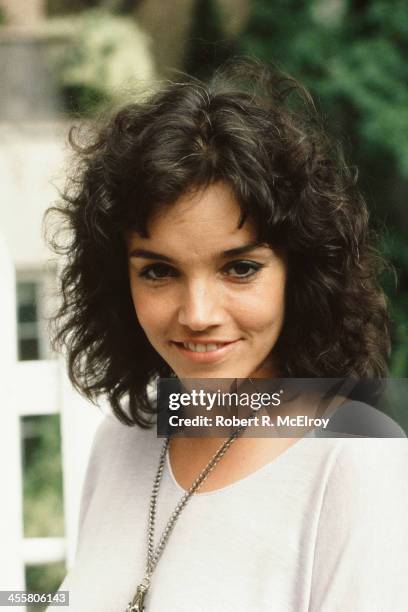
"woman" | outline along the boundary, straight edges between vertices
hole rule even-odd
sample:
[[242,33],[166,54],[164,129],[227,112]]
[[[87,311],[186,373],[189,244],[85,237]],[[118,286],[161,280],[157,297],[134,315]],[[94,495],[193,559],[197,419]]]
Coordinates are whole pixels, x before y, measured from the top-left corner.
[[405,611],[408,593],[402,578],[408,568],[406,512],[408,505],[406,471],[408,452],[405,440],[363,440],[233,436],[223,440],[211,437],[173,437],[165,447],[152,428],[156,409],[148,388],[159,376],[183,379],[273,379],[277,377],[384,377],[389,343],[386,304],[377,280],[380,260],[373,248],[366,207],[340,154],[322,133],[306,92],[291,79],[254,64],[228,65],[207,85],[192,79],[168,85],[145,100],[126,106],[96,132],[89,142],[74,145],[81,162],[59,208],[73,233],[62,278],[62,305],[57,318],[57,343],[67,348],[70,377],[76,387],[92,399],[105,393],[114,412],[101,426],[95,439],[83,494],[77,560],[62,587],[70,590],[70,610],[111,612],[158,610],[221,612],[241,610],[311,612],[342,610],[364,612]]

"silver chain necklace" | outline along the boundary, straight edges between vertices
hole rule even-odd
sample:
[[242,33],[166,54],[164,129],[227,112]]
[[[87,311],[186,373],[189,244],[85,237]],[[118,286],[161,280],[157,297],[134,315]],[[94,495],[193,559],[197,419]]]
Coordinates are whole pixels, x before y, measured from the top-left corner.
[[145,609],[144,601],[150,585],[152,575],[167,543],[171,533],[182,511],[191,497],[202,485],[217,464],[241,432],[246,427],[240,426],[221,446],[212,457],[205,467],[179,501],[172,513],[164,529],[156,549],[154,547],[154,538],[157,501],[160,484],[164,468],[165,460],[170,438],[167,437],[161,451],[157,472],[155,477],[151,495],[149,511],[148,528],[148,541],[147,560],[145,574],[144,578],[137,588],[136,592],[132,600],[126,608],[126,612],[143,612]]

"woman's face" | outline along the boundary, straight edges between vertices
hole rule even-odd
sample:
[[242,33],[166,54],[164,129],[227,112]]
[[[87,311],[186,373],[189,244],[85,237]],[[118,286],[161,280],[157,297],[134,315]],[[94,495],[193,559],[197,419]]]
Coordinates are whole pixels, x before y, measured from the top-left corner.
[[240,208],[229,187],[223,183],[216,183],[204,190],[184,195],[173,204],[161,209],[148,224],[149,239],[130,231],[126,238],[129,261],[130,288],[137,318],[151,344],[179,378],[225,378],[272,377],[277,374],[272,361],[267,359],[279,336],[284,321],[284,294],[286,278],[285,260],[268,246],[257,244],[255,229],[249,220],[238,230]]

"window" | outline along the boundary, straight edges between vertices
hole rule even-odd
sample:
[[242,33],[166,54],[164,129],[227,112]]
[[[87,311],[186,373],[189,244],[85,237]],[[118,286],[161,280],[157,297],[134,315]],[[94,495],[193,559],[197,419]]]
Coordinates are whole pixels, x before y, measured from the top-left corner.
[[39,336],[38,313],[37,283],[33,282],[17,282],[17,310],[18,332],[18,356],[19,360],[33,360],[40,359],[40,341]]
[[18,360],[30,360],[49,359],[52,355],[49,342],[47,326],[47,317],[52,310],[53,300],[51,294],[54,275],[44,272],[24,271],[17,272],[17,284],[16,288],[17,298],[17,324]]

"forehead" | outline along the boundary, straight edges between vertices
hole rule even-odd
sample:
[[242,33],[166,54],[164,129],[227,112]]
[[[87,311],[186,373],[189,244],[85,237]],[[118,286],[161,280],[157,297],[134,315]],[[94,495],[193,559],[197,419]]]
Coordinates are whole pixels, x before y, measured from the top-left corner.
[[141,247],[149,245],[149,248],[166,249],[184,256],[193,256],[236,247],[254,240],[256,236],[255,226],[249,218],[240,228],[241,209],[230,187],[224,183],[216,183],[205,188],[192,191],[183,195],[174,203],[164,206],[153,215],[148,224],[148,237],[144,238],[136,232],[129,233],[128,240],[132,246],[137,245]]

